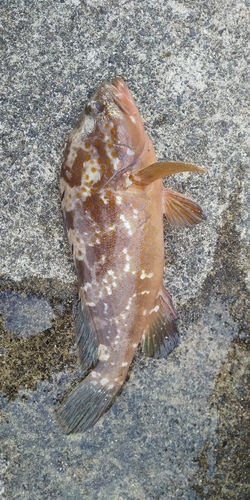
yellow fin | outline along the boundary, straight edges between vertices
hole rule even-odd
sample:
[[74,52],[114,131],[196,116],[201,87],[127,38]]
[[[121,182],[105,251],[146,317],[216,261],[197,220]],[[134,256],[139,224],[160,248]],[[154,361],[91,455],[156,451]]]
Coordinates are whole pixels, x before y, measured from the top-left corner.
[[206,173],[206,169],[197,166],[189,163],[179,162],[164,161],[162,162],[157,162],[148,166],[136,173],[136,177],[138,177],[142,180],[146,182],[153,182],[161,178],[177,173],[190,171],[202,173]]
[[163,193],[163,202],[165,209],[165,214],[167,218],[172,225],[179,226],[193,226],[206,220],[206,216],[200,206],[190,198],[184,195],[168,189],[164,188]]

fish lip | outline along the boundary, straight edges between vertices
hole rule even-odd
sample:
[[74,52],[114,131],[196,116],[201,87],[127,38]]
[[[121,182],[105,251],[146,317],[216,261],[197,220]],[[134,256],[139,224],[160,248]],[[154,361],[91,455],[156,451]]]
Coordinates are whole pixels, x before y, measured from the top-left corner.
[[101,83],[91,100],[96,101],[96,100],[101,101],[105,104],[105,101],[112,100],[114,104],[118,107],[120,111],[127,115],[132,115],[136,114],[137,109],[131,94],[124,80],[120,77],[116,77],[111,83],[106,81]]

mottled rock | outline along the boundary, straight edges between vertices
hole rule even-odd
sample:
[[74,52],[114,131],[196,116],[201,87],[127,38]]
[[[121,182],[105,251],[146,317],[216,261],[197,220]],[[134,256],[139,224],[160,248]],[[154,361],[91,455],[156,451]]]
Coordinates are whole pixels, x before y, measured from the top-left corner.
[[[250,499],[249,441],[250,387],[249,373],[250,201],[249,80],[249,34],[250,18],[248,1],[159,1],[74,0],[38,2],[3,0],[1,5],[3,22],[0,98],[2,102],[1,125],[2,143],[1,188],[1,293],[18,297],[33,297],[33,303],[46,304],[35,334],[24,337],[6,324],[3,311],[1,356],[2,410],[0,475],[0,491],[4,499],[48,498],[113,500]],[[83,375],[77,366],[73,346],[76,281],[71,255],[62,228],[58,183],[64,142],[85,102],[101,81],[118,75],[125,79],[135,98],[159,158],[184,160],[208,168],[208,175],[180,174],[166,180],[168,186],[197,200],[207,213],[207,222],[192,230],[171,228],[165,223],[166,264],[164,280],[178,311],[181,344],[166,360],[145,359],[137,352],[128,382],[113,406],[93,428],[83,435],[66,436],[56,423],[54,411],[60,398]],[[16,318],[23,331],[30,331],[26,325],[17,301]]]

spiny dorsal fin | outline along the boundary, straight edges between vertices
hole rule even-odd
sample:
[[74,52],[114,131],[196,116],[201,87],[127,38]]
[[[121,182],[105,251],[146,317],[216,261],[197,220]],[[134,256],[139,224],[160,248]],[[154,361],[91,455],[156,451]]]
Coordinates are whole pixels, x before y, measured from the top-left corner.
[[163,286],[156,300],[156,309],[159,305],[159,310],[152,312],[152,320],[146,332],[142,335],[141,342],[141,347],[144,355],[157,358],[161,357],[165,357],[177,346],[179,339],[178,331],[174,320],[176,316],[170,295],[168,293]]
[[190,227],[200,223],[206,220],[206,216],[200,206],[190,198],[184,195],[168,189],[164,188],[163,191],[163,200],[164,212],[168,220],[172,225],[179,226],[186,226]]
[[165,161],[161,162],[157,162],[146,167],[138,172],[136,172],[135,177],[139,177],[141,180],[149,183],[173,174],[190,171],[202,173],[206,173],[206,169],[197,166],[189,163],[179,162],[174,162]]

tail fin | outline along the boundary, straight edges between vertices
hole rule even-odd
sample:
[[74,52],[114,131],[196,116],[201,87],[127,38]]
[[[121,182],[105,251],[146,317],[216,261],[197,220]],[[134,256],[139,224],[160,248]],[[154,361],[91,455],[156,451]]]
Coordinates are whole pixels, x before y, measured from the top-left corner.
[[95,424],[102,415],[111,405],[117,393],[121,386],[113,384],[109,380],[104,378],[98,381],[92,377],[90,373],[69,395],[63,403],[62,402],[57,411],[57,417],[58,421],[67,434],[74,432],[84,432]]

